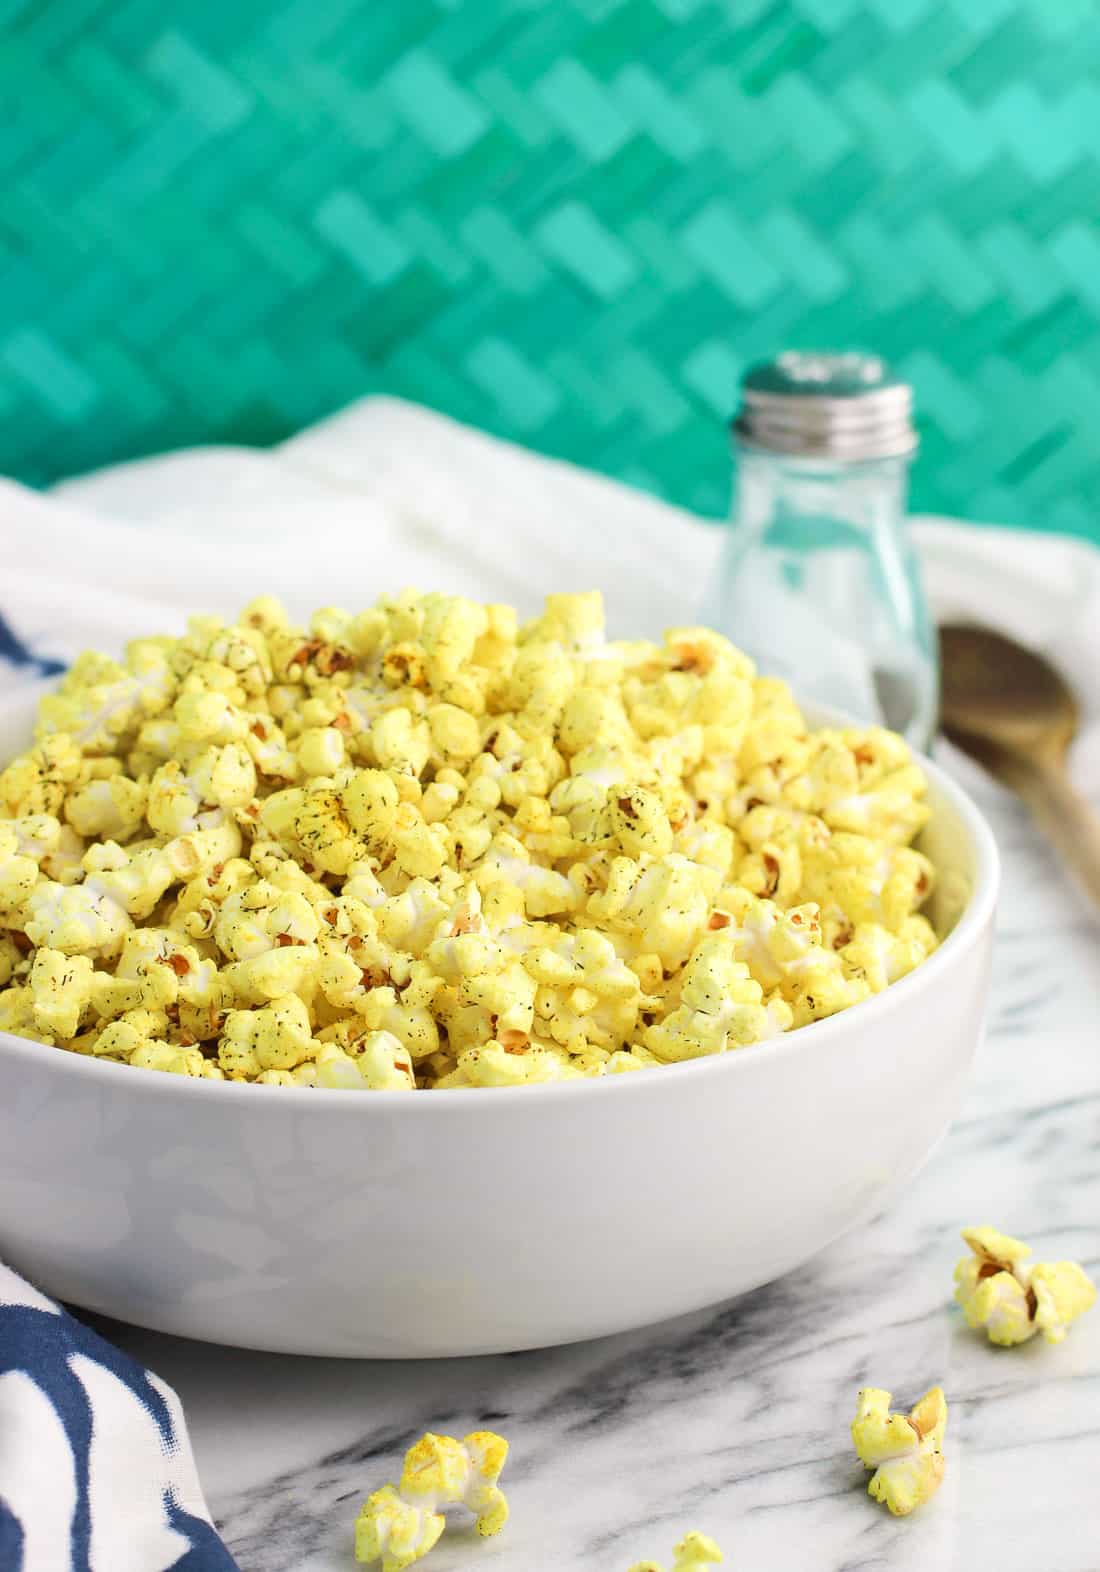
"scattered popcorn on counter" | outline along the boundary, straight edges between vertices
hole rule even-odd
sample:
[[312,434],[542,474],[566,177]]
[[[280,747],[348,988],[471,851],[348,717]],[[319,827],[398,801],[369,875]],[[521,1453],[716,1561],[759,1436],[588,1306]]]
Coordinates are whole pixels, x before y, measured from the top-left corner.
[[406,1454],[399,1490],[405,1500],[434,1511],[441,1506],[460,1504],[476,1515],[477,1532],[489,1538],[500,1531],[508,1518],[508,1504],[498,1482],[508,1454],[508,1442],[490,1430],[469,1433],[462,1441],[428,1432]]
[[1097,1289],[1080,1265],[1071,1261],[1048,1263],[1030,1261],[1031,1249],[1025,1244],[990,1227],[963,1229],[962,1236],[973,1254],[960,1260],[955,1268],[956,1296],[970,1327],[984,1329],[991,1343],[1007,1347],[1027,1341],[1039,1332],[1049,1343],[1062,1341],[1071,1322],[1091,1308],[1097,1299]]
[[[674,1550],[674,1559],[670,1572],[706,1572],[709,1567],[724,1563],[723,1553],[712,1539],[696,1530],[687,1534]],[[643,1561],[633,1565],[628,1572],[664,1572],[662,1565],[655,1561]]]
[[933,867],[909,843],[927,819],[923,781],[902,740],[880,729],[809,731],[788,691],[709,629],[672,629],[661,643],[607,641],[599,595],[549,595],[542,617],[521,627],[512,608],[408,590],[356,615],[328,607],[299,629],[269,596],[250,603],[236,625],[194,617],[184,637],[135,640],[121,662],[85,653],[40,706],[35,745],[0,772],[0,1028],[104,1060],[206,1079],[372,1091],[518,1086],[625,1073],[738,1049],[849,1008],[919,966],[938,942],[921,909],[933,886]]
[[874,1471],[867,1492],[897,1516],[906,1515],[931,1498],[942,1481],[945,1464],[941,1447],[947,1420],[947,1405],[942,1388],[932,1387],[907,1415],[890,1411],[891,1392],[867,1387],[859,1392],[856,1416],[851,1425],[852,1439],[861,1462]]
[[500,1532],[508,1518],[508,1503],[498,1481],[508,1454],[508,1441],[491,1431],[477,1431],[460,1440],[428,1432],[407,1451],[399,1487],[387,1486],[373,1493],[362,1506],[355,1525],[355,1549],[358,1562],[382,1561],[382,1572],[400,1572],[427,1554],[443,1533],[446,1521],[439,1508],[462,1504],[475,1515],[477,1531],[488,1538]]
[[426,1555],[438,1541],[446,1527],[443,1516],[406,1503],[392,1486],[388,1485],[370,1495],[361,1508],[355,1524],[355,1553],[357,1561],[368,1564],[381,1560],[383,1572],[401,1572]]

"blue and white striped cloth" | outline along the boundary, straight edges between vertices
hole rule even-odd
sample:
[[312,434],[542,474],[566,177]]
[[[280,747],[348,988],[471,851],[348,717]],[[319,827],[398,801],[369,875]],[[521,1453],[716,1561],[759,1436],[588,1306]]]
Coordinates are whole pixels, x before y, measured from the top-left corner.
[[231,1572],[238,1566],[213,1528],[201,1491],[179,1401],[172,1389],[0,1264],[0,1569],[5,1572]]

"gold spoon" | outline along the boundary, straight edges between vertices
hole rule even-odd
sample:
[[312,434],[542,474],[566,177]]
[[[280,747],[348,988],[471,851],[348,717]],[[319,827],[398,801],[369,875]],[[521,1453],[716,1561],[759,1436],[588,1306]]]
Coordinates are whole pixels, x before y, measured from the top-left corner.
[[1100,817],[1068,779],[1067,752],[1078,726],[1078,705],[1068,682],[1044,656],[989,628],[951,624],[939,629],[942,674],[941,725],[948,738],[1024,801],[1051,842],[1095,902],[1100,907]]

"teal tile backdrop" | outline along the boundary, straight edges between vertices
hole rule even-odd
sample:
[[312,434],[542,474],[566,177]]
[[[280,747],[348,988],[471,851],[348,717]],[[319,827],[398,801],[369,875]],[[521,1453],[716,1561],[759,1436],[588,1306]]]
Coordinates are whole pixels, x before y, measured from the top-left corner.
[[892,356],[917,385],[924,439],[914,497],[919,508],[1100,535],[1100,6],[1085,0],[0,0],[0,469],[37,483],[116,459],[197,441],[271,442],[366,391],[396,392],[716,514],[725,510],[729,476],[723,426],[744,364],[786,346],[865,344]]

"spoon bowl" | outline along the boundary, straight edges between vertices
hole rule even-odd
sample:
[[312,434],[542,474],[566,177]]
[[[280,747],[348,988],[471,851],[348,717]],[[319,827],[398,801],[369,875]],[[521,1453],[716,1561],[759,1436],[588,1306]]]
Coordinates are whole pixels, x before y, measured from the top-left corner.
[[1039,824],[1090,898],[1100,907],[1100,818],[1070,780],[1066,755],[1077,730],[1079,711],[1075,694],[1066,679],[1044,655],[993,629],[950,623],[940,628],[941,688],[941,726],[948,739],[1024,800]]
[[951,624],[940,628],[941,684],[941,719],[944,731],[983,739],[1018,751],[1063,757],[1078,727],[1078,705],[1072,689],[1057,668],[1043,655],[994,630],[978,626]]

